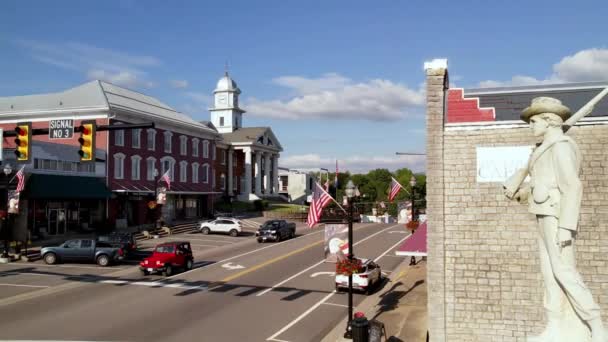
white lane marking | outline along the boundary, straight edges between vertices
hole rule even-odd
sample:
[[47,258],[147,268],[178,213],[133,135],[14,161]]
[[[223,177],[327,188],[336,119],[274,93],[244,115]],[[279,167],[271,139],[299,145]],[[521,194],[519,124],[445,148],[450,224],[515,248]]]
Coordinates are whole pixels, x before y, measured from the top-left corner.
[[4,283],[0,283],[0,286],[6,286],[23,287],[40,288],[47,288],[51,286],[36,285],[32,285],[16,284]]
[[[203,266],[184,272],[165,278],[167,279],[171,279],[171,278],[187,274],[196,270],[202,269],[206,266],[210,266],[216,264],[222,264],[228,261],[247,255],[261,251],[270,248],[276,247],[282,244],[287,243],[293,241],[291,240],[287,240],[285,241],[273,244],[272,245],[253,250],[239,255],[227,258],[218,262]],[[324,233],[323,229],[306,235],[308,236],[314,234],[320,233]]]
[[[284,280],[268,289],[265,290],[257,294],[256,296],[261,296],[271,291],[276,288],[276,287],[281,286],[291,280],[304,273],[324,262],[325,262],[325,259],[323,259],[317,263],[298,273],[289,278]],[[381,233],[385,231],[393,228],[399,225],[395,225],[384,229],[369,236],[368,237],[361,240],[354,244],[353,246],[355,246]]]
[[376,262],[381,258],[386,255],[389,251],[396,247],[404,241],[411,237],[412,235],[410,234],[402,239],[392,246],[379,256],[375,259],[374,258],[374,262]]
[[113,284],[124,284],[129,282],[125,280],[104,280],[100,282],[102,283]]
[[323,305],[329,305],[333,306],[344,307],[348,308],[348,305],[341,304],[331,303],[323,303]]
[[269,338],[267,338],[267,341],[278,341],[274,338],[290,328],[304,318],[322,304],[330,298],[336,293],[335,290],[334,290],[302,314],[298,317]]
[[268,339],[268,341],[279,342],[291,342],[289,341],[277,339]]
[[329,275],[334,276],[335,274],[335,272],[316,272],[314,273],[309,277],[314,278],[320,275]]
[[106,268],[105,267],[93,266],[88,266],[66,265],[54,265],[38,264],[34,264],[30,266],[33,267],[50,267],[57,268],[55,267],[66,268],[73,268],[86,269],[105,270],[109,271],[120,270],[124,270],[128,268],[126,267],[118,267],[114,266]]
[[404,231],[390,231],[389,233],[405,234],[409,233],[410,232]]
[[223,268],[230,270],[242,269],[246,267],[238,264],[232,264],[232,262],[228,262],[230,263],[223,264],[222,267]]
[[121,285],[131,285],[151,287],[158,287],[171,288],[185,290],[206,290],[208,286],[193,286],[182,284],[171,283],[167,284],[162,282],[152,281],[147,282],[143,281],[137,281],[115,280],[103,280],[98,283]]
[[219,247],[221,246],[215,245],[199,244],[190,243],[191,246],[196,247]]

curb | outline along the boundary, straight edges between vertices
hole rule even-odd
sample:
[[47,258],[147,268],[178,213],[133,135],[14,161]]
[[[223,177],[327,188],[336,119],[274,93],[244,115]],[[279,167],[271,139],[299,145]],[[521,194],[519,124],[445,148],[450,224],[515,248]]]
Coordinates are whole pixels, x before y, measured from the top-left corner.
[[[366,318],[373,317],[375,313],[374,310],[375,306],[379,303],[380,297],[389,291],[390,287],[389,285],[402,276],[410,266],[409,265],[410,260],[407,257],[390,275],[385,283],[385,288],[378,290],[372,295],[367,297],[360,304],[353,308],[353,314],[358,311],[364,313]],[[347,323],[347,317],[344,317],[320,342],[337,342],[352,341],[343,337]],[[388,336],[384,337],[388,339]]]

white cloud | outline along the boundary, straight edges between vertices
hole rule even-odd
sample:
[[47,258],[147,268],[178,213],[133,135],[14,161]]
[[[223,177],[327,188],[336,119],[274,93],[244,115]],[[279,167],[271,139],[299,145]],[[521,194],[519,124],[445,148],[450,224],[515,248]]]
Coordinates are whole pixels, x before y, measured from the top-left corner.
[[401,119],[420,110],[424,104],[424,87],[417,90],[409,88],[403,84],[395,83],[389,80],[378,79],[357,83],[349,79],[334,73],[330,73],[316,79],[310,79],[298,76],[285,76],[274,79],[275,83],[295,90],[298,95],[287,101],[279,100],[264,101],[253,98],[248,100],[245,107],[252,116],[282,119],[336,119],[382,121],[392,121]]
[[571,56],[566,56],[558,63],[553,66],[554,73],[558,78],[568,82],[599,81],[603,81],[608,79],[608,49],[600,49],[595,48],[591,49],[583,50]]
[[[339,171],[342,172],[348,171],[354,174],[366,173],[373,169],[384,168],[393,171],[402,168],[409,168],[417,172],[425,170],[425,156],[377,156],[367,157],[358,155],[344,158],[339,158]],[[281,157],[279,166],[298,169],[326,168],[330,170],[335,170],[335,158],[323,157],[317,154],[305,154],[303,155],[297,155]]]
[[608,49],[603,49],[593,48],[580,51],[573,55],[564,57],[561,61],[553,65],[553,73],[545,79],[538,79],[530,76],[522,75],[517,75],[508,81],[502,81],[488,80],[480,82],[479,87],[485,88],[490,87],[517,86],[521,86],[575,82],[602,81],[608,79]]
[[113,50],[80,43],[69,42],[65,43],[50,43],[28,40],[16,40],[16,44],[26,50],[33,59],[46,64],[65,69],[82,72],[88,79],[101,79],[122,86],[150,88],[156,85],[146,78],[147,72],[142,69],[161,65],[161,61],[155,57],[142,55],[133,55]]
[[312,79],[299,76],[284,76],[273,79],[273,83],[296,90],[299,95],[314,94],[323,91],[332,90],[336,90],[343,88],[351,83],[351,80],[335,73],[327,73],[317,79]]
[[172,80],[171,79],[170,84],[173,88],[179,89],[183,89],[188,87],[189,86],[189,82],[186,80]]

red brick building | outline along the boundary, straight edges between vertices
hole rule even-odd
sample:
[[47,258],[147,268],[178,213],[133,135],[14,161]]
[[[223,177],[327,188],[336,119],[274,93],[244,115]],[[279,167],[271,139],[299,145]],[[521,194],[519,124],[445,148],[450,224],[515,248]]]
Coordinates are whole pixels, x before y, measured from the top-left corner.
[[[19,215],[21,230],[27,229],[34,234],[62,235],[68,230],[97,229],[144,225],[151,224],[158,215],[147,207],[153,200],[158,186],[167,186],[167,202],[162,207],[162,219],[168,222],[206,217],[212,215],[214,201],[231,198],[249,201],[261,198],[278,197],[278,158],[283,149],[270,127],[242,127],[244,111],[238,105],[240,90],[227,74],[220,79],[214,92],[215,100],[210,122],[199,122],[152,97],[101,81],[94,81],[57,93],[0,98],[0,128],[13,131],[17,122],[32,122],[33,128],[48,128],[50,119],[73,119],[76,128],[82,120],[95,120],[98,125],[110,125],[154,123],[155,128],[105,131],[96,133],[96,163],[79,163],[79,133],[68,139],[51,139],[47,136],[35,136],[32,140],[32,155],[30,163],[24,166],[28,178],[20,206],[23,215]],[[3,140],[4,163],[15,165],[13,137]],[[170,179],[170,186],[161,178],[167,171]]]

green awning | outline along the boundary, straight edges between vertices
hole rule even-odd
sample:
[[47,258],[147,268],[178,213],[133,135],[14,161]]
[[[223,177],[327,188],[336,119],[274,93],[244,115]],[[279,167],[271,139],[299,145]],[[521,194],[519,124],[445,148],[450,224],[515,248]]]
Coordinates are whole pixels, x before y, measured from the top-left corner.
[[48,175],[46,174],[30,174],[27,180],[25,188],[22,196],[27,199],[103,199],[111,197],[111,193],[104,183],[103,178],[94,177],[76,176]]

